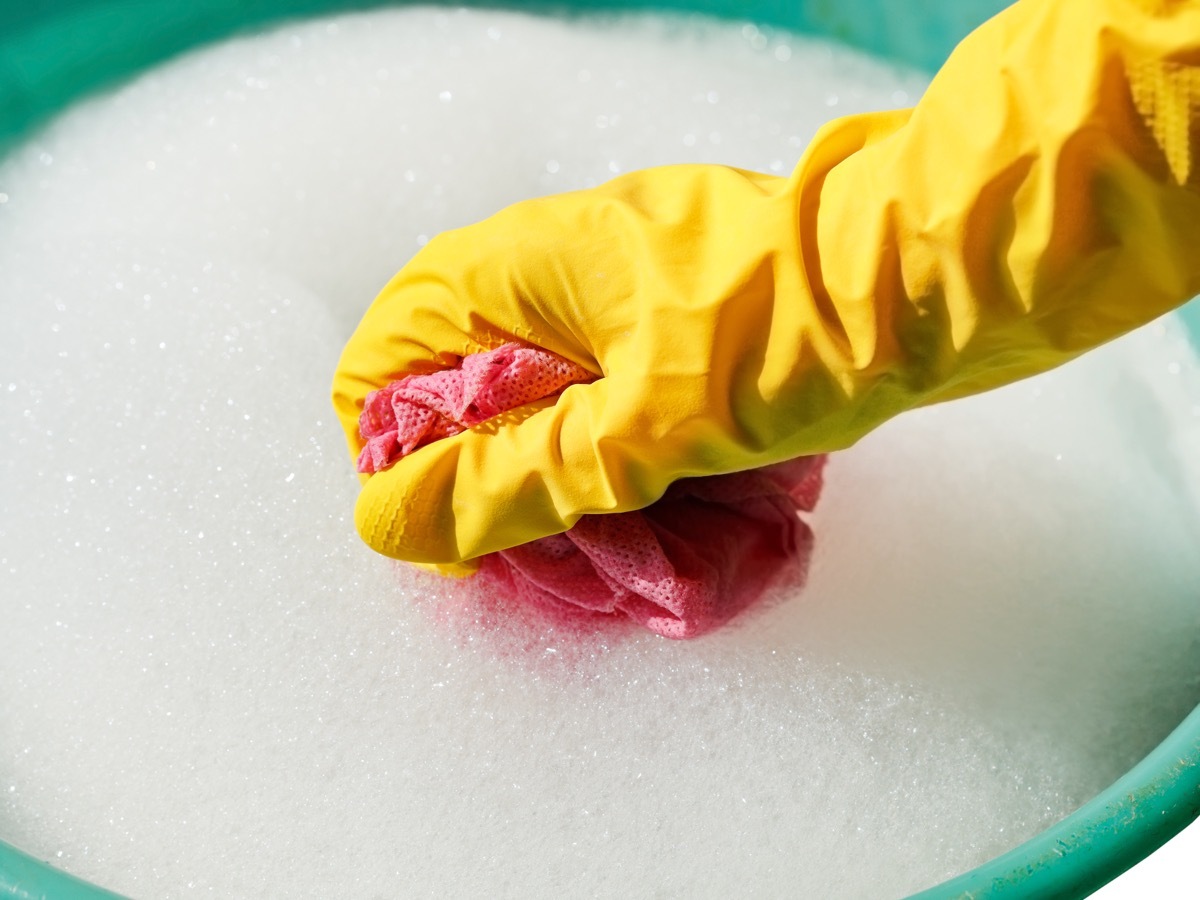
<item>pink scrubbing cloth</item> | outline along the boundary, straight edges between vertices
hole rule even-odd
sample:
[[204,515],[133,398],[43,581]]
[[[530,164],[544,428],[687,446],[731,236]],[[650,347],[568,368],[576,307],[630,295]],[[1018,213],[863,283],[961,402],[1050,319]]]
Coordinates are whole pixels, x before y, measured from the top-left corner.
[[[659,501],[640,511],[582,517],[569,531],[484,557],[476,577],[508,591],[520,600],[561,612],[565,607],[602,614],[622,614],[658,634],[677,639],[696,637],[720,626],[757,601],[771,583],[787,570],[802,580],[812,551],[813,534],[797,513],[814,509],[821,490],[825,456],[812,456],[743,473],[682,480],[673,484]],[[567,386],[594,378],[586,369],[545,351],[512,344],[464,358],[459,369],[404,378],[368,395],[359,425],[366,443],[358,461],[359,472],[376,473],[424,444],[452,435],[510,409],[559,393]]]
[[558,393],[570,384],[591,381],[594,376],[587,370],[552,353],[515,344],[507,344],[491,351],[464,357],[459,368],[403,378],[367,395],[359,423],[360,434],[366,441],[357,462],[358,472],[376,473],[424,445],[458,433],[509,410]]

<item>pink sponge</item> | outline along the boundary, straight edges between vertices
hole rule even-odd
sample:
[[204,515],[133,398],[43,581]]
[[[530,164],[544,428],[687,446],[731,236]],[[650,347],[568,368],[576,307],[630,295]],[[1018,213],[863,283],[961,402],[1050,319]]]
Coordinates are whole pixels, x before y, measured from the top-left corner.
[[[484,557],[476,577],[516,595],[519,599],[560,613],[564,608],[626,617],[667,638],[693,638],[717,628],[760,599],[765,590],[786,571],[802,580],[812,551],[813,534],[798,512],[813,510],[820,494],[825,456],[812,456],[752,471],[678,481],[652,506],[636,512],[584,516],[569,531]],[[359,472],[376,473],[425,444],[452,435],[517,406],[557,394],[567,386],[594,378],[587,370],[546,351],[511,344],[465,358],[459,368],[400,380],[368,395],[359,425],[366,443],[358,461]]]

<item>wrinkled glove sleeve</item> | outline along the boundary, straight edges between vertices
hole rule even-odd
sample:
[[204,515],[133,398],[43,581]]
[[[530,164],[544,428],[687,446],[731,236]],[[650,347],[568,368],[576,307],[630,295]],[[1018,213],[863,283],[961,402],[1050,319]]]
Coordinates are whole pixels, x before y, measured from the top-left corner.
[[1200,3],[1123,0],[1063,0],[1019,3],[979,28],[958,47],[906,121],[899,128],[874,115],[833,122],[818,136],[800,171],[807,279],[836,353],[826,358],[848,360],[847,393],[857,394],[864,375],[869,386],[861,414],[864,430],[903,408],[975,393],[1050,368],[1170,310],[1200,291]]

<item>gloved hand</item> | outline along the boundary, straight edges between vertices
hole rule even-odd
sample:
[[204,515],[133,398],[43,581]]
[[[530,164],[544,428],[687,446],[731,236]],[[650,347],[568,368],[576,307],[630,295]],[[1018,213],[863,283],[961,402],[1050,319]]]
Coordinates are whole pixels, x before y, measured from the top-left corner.
[[835,120],[819,132],[789,179],[719,167],[687,165],[632,173],[595,189],[519,203],[484,222],[434,238],[381,292],[346,347],[334,382],[334,403],[354,455],[361,449],[356,423],[366,393],[400,377],[453,365],[459,357],[515,340],[548,349],[602,376],[501,423],[489,423],[422,449],[364,482],[355,523],[368,544],[385,555],[422,563],[452,564],[568,529],[582,514],[641,509],[679,477],[724,473],[845,447],[903,410],[985,390],[1050,368],[1176,307],[1200,290],[1200,3],[1121,0],[1024,0],[978,29],[955,51],[915,109]]

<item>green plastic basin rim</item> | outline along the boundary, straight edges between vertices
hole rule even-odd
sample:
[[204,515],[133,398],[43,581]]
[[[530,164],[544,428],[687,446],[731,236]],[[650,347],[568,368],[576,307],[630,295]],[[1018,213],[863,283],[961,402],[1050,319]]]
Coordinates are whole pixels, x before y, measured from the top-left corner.
[[[74,100],[114,84],[147,67],[195,46],[290,18],[395,5],[369,0],[44,0],[32,3],[0,3],[0,154]],[[1083,898],[1154,851],[1200,815],[1200,707],[1130,772],[1073,814],[1004,855],[915,896],[921,900],[940,898]],[[641,9],[697,11],[739,21],[778,26],[831,37],[894,60],[934,71],[967,32],[1006,5],[1002,0],[914,0],[903,4],[872,0],[583,0],[565,5],[533,2],[466,3],[561,15]],[[0,897],[27,900],[97,900],[119,895],[82,881],[0,840]],[[1200,347],[1200,306],[1194,300],[1181,315],[1194,343]]]

